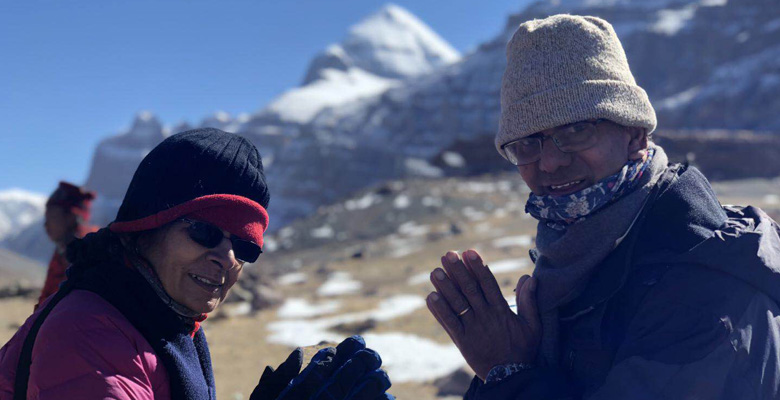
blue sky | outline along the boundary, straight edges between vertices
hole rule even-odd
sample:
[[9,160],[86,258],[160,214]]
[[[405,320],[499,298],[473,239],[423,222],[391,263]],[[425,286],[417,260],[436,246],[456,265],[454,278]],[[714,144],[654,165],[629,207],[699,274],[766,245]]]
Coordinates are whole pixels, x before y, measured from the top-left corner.
[[[252,1],[218,0],[140,0],[126,1],[111,0],[75,1],[3,1],[0,5],[0,120],[5,124],[0,134],[0,189],[19,188],[48,194],[60,179],[83,183],[86,179],[94,148],[101,139],[124,130],[138,111],[151,110],[168,126],[184,120],[196,122],[220,109],[235,115],[258,110],[287,88],[299,85],[310,59],[329,44],[342,40],[349,26],[381,8],[385,1],[373,0],[258,0]],[[501,31],[509,14],[521,10],[530,0],[418,0],[393,2],[415,14],[463,54]]]

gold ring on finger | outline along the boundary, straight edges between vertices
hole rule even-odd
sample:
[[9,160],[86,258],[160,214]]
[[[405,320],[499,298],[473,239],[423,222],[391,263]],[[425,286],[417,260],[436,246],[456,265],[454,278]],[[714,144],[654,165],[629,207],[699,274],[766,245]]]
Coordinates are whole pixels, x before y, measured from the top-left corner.
[[465,315],[469,310],[470,312],[471,307],[470,306],[468,307],[462,311],[458,313],[458,315],[459,317]]

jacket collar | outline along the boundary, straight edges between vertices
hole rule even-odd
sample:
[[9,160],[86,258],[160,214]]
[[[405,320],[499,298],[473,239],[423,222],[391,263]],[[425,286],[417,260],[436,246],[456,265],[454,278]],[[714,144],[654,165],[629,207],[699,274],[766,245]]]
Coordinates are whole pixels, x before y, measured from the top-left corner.
[[[586,288],[578,297],[561,308],[559,316],[563,320],[570,320],[586,313],[615,295],[625,284],[631,272],[643,266],[665,261],[684,253],[714,235],[713,231],[722,225],[727,218],[706,179],[696,168],[676,164],[670,167],[656,185],[628,234],[593,273]],[[652,276],[643,277],[643,271],[639,270],[638,278],[652,280]],[[652,275],[652,271],[648,269],[646,273]]]

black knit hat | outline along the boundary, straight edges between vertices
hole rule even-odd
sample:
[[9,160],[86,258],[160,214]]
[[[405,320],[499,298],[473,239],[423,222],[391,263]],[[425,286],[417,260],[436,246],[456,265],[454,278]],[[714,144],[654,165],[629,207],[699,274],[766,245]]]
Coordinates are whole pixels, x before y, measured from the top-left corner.
[[267,227],[268,219],[266,210],[270,197],[265,178],[261,156],[255,146],[243,137],[212,128],[205,128],[183,132],[170,136],[153,149],[142,161],[135,173],[111,229],[116,232],[130,232],[156,228],[182,216],[199,213],[205,215],[205,219],[218,225],[234,234],[256,240],[253,236],[262,224],[261,234]]

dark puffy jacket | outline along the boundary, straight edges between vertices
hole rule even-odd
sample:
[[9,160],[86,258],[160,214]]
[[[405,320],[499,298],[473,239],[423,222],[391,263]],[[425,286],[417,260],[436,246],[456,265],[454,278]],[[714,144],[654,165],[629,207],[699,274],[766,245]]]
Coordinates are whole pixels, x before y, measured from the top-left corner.
[[680,168],[654,202],[645,206],[644,218],[596,270],[583,294],[560,310],[562,351],[561,367],[535,369],[519,372],[503,381],[486,384],[475,378],[464,399],[496,399],[780,399],[780,237],[772,220],[758,208],[721,207],[705,177],[696,168]]

